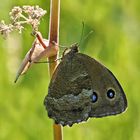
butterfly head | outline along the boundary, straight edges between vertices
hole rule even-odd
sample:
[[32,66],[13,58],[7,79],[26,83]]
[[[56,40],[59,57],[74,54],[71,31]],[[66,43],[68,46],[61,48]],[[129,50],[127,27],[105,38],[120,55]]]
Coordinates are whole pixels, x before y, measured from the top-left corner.
[[79,52],[79,48],[78,50],[79,46],[79,44],[77,43],[72,44],[69,48],[67,48],[65,49],[63,53],[63,57],[64,56],[68,54],[73,54]]
[[75,43],[71,45],[70,50],[71,52],[76,53],[79,51],[78,47],[79,49],[79,44],[77,43]]

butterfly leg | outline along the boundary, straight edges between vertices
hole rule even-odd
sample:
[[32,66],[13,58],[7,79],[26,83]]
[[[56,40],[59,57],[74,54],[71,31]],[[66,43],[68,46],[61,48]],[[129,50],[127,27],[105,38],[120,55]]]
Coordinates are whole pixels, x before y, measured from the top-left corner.
[[53,61],[38,61],[32,62],[37,64],[42,63],[52,63],[58,61],[58,60],[62,60],[62,57],[59,58]]

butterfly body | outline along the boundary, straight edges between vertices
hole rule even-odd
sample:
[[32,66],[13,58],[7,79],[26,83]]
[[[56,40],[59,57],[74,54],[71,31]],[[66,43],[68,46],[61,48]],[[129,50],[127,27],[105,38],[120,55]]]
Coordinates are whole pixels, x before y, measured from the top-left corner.
[[48,116],[53,119],[54,119],[56,123],[62,124],[63,126],[67,125],[71,126],[75,123],[78,123],[86,120],[91,117],[101,117],[118,114],[122,112],[126,109],[127,105],[127,101],[123,90],[117,79],[115,77],[107,68],[100,63],[94,59],[84,54],[78,52],[78,47],[76,46],[72,46],[69,52],[63,56],[62,60],[56,69],[51,80],[48,91],[48,94],[45,99],[44,103],[48,112]]

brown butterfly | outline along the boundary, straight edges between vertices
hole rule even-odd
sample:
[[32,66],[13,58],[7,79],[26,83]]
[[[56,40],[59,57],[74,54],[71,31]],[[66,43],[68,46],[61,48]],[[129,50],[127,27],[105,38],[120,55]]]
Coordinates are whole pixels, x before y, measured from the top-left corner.
[[127,107],[127,100],[124,92],[120,84],[116,78],[110,70],[109,70],[103,65],[94,59],[84,54],[78,52],[78,47],[76,44],[71,47],[69,52],[65,53],[60,63],[56,69],[53,75],[49,85],[48,91],[48,95],[45,97],[44,104],[48,112],[48,116],[53,119],[55,122],[64,126],[67,125],[72,126],[73,124],[85,121],[89,118],[94,117],[99,118],[97,117],[102,117],[106,116],[119,114],[125,111]]

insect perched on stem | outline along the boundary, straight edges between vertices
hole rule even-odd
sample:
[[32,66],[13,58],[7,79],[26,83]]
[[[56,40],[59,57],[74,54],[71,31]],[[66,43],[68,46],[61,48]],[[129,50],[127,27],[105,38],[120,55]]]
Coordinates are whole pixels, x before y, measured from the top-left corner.
[[98,118],[112,115],[116,115],[121,113],[125,111],[127,107],[127,99],[125,94],[119,82],[110,70],[93,58],[89,56],[78,51],[78,46],[75,44],[70,47],[68,52],[65,51],[62,60],[59,64],[54,72],[51,80],[49,85],[47,97],[46,95],[44,102],[45,107],[48,112],[48,116],[54,120],[56,124],[60,124],[65,127],[66,125],[71,126],[76,123],[80,123],[81,122],[86,121],[90,118]]
[[32,45],[32,47],[27,53],[20,66],[18,71],[14,82],[16,83],[20,75],[21,75],[25,74],[32,64],[35,63],[39,62],[40,59],[44,58],[48,59],[46,58],[53,56],[58,50],[58,46],[50,47],[49,46],[49,40],[45,39],[43,39],[41,34],[42,33],[38,32],[33,33],[36,35],[36,38]]
[[[63,53],[62,61],[58,65],[53,74],[48,89],[48,93],[44,100],[44,104],[50,118],[54,120],[56,124],[59,124],[63,126],[71,126],[74,124],[86,121],[90,118],[97,118],[119,114],[125,111],[127,107],[127,99],[125,94],[119,82],[114,75],[109,69],[99,62],[93,58],[85,54],[79,52],[79,48],[83,35],[83,29],[82,31],[81,38],[80,42],[72,45],[69,49],[65,49]],[[89,34],[83,39],[85,39],[93,32],[89,32]]]

